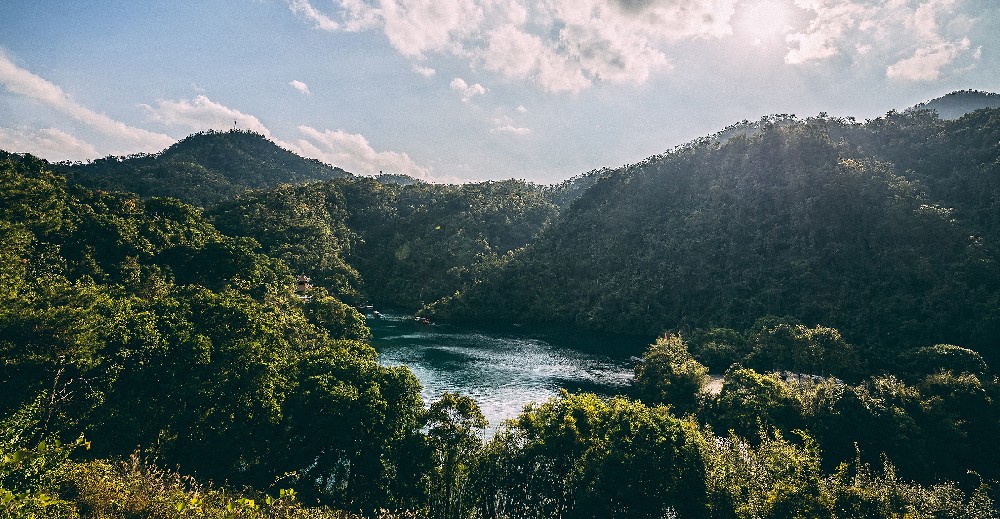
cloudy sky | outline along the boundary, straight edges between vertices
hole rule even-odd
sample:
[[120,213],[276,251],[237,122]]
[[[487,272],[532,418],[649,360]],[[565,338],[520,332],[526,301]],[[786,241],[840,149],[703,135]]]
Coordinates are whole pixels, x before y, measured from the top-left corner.
[[824,111],[832,115],[871,118],[961,89],[1000,91],[1000,2],[989,0],[240,0],[101,1],[7,0],[0,2],[0,149],[34,153],[50,160],[78,160],[159,150],[197,130],[238,128],[258,131],[286,148],[360,174],[394,171],[437,181],[522,178],[546,184],[600,167],[631,163],[742,120],[780,113],[812,116]]

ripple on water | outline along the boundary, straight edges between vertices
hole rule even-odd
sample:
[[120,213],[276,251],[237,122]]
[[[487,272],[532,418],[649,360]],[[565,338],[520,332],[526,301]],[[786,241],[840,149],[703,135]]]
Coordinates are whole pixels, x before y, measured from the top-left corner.
[[575,350],[572,341],[549,340],[531,336],[530,331],[518,328],[517,333],[489,333],[479,330],[466,330],[451,326],[422,326],[397,317],[369,322],[382,365],[407,365],[423,385],[422,396],[426,403],[435,400],[444,392],[456,392],[473,398],[480,406],[494,430],[504,420],[517,416],[527,403],[544,401],[558,394],[560,389],[610,394],[623,392],[633,377],[629,356],[637,353],[639,348],[633,339],[620,345],[609,339],[609,354],[591,353]]

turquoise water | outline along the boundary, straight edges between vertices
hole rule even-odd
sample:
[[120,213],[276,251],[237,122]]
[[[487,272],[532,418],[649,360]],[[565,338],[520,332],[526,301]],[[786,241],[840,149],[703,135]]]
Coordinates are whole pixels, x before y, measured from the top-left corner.
[[494,429],[504,420],[515,417],[528,402],[543,402],[563,389],[608,395],[626,392],[632,378],[633,356],[639,355],[651,340],[633,337],[590,334],[555,328],[504,327],[471,327],[443,324],[419,324],[407,315],[388,314],[379,319],[368,319],[373,335],[373,344],[379,352],[380,363],[390,366],[407,365],[422,383],[424,402],[434,401],[445,391],[471,396],[480,406]]

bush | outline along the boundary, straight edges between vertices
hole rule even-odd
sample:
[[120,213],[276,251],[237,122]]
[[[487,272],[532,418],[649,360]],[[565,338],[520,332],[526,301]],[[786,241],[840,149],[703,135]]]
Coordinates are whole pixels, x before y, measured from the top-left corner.
[[660,404],[670,405],[678,413],[694,412],[697,408],[699,394],[708,380],[707,368],[694,359],[679,335],[668,335],[658,339],[643,356],[642,361],[636,368],[634,384],[636,391],[640,398],[651,405]]

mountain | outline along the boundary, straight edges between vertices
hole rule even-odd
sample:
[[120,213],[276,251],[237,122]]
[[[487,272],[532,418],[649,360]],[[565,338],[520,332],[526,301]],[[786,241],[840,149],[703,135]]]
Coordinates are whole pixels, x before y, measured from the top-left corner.
[[605,175],[571,204],[539,238],[492,273],[426,310],[440,317],[565,323],[594,329],[656,334],[671,328],[722,326],[744,329],[765,315],[791,315],[810,323],[835,326],[852,342],[885,351],[944,342],[960,344],[994,355],[1000,342],[1000,206],[1000,110],[985,110],[951,122],[927,112],[896,113],[865,123],[833,118],[767,121],[755,132],[722,140],[707,138]]
[[384,175],[376,178],[354,177],[296,186],[283,185],[267,190],[250,192],[218,205],[207,212],[217,227],[228,235],[252,237],[263,245],[268,254],[282,259],[296,270],[350,302],[369,301],[417,310],[476,279],[483,271],[493,269],[505,256],[531,242],[540,230],[559,213],[541,186],[514,180],[453,185],[387,182]]
[[[82,187],[31,155],[0,154],[0,517],[498,517],[996,517],[1000,422],[1000,381],[981,355],[947,340],[994,352],[1000,325],[998,250],[1000,224],[1000,110],[983,110],[946,122],[931,112],[894,113],[866,123],[830,118],[763,120],[747,133],[704,139],[618,170],[602,170],[568,182],[560,192],[514,180],[456,186],[394,183],[354,177],[252,190],[204,211],[178,200]],[[639,331],[722,324],[737,327],[664,334],[640,360],[630,397],[564,392],[504,423],[485,444],[485,418],[472,398],[449,392],[425,406],[419,381],[405,366],[381,366],[363,316],[330,294],[339,279],[408,305],[439,299],[429,310],[464,317],[573,322],[593,328]],[[704,391],[708,358],[729,359],[718,391]],[[294,276],[311,267],[323,286],[298,288]],[[896,363],[872,367],[882,350]]]
[[158,154],[121,157],[108,157],[85,164],[63,165],[63,171],[75,182],[97,189],[131,191],[143,197],[166,196],[178,198],[189,203],[206,207],[235,196],[250,189],[261,189],[284,183],[297,183],[346,177],[351,173],[313,159],[306,159],[280,147],[263,136],[254,132],[233,130],[225,132],[210,132],[194,134],[180,141]]
[[976,110],[987,108],[1000,108],[1000,94],[973,90],[964,90],[950,93],[938,98],[914,106],[909,110],[919,110],[923,109],[936,111],[940,118],[950,120],[957,119]]
[[[330,478],[342,466],[378,468],[353,472],[350,485],[337,490],[359,495],[358,502],[381,505],[371,490],[399,482],[399,472],[382,466],[424,467],[421,461],[393,460],[419,451],[402,444],[415,433],[417,416],[423,409],[417,380],[408,370],[378,366],[363,316],[318,288],[301,298],[293,295],[294,278],[281,260],[261,254],[256,241],[223,235],[194,207],[169,198],[139,199],[135,194],[93,190],[70,184],[45,162],[31,156],[0,152],[0,368],[0,496],[0,517],[102,517],[104,512],[18,513],[10,481],[27,481],[20,488],[43,484],[35,468],[55,462],[44,445],[81,444],[86,433],[88,458],[125,458],[138,447],[156,446],[158,462],[207,479],[263,489],[293,471],[306,475],[296,491],[315,500],[324,487],[311,482]],[[24,454],[10,448],[9,437],[37,445],[42,454],[18,465]],[[43,409],[46,417],[35,435],[21,433]],[[179,517],[172,503],[166,513],[136,513],[136,517]]]

